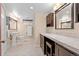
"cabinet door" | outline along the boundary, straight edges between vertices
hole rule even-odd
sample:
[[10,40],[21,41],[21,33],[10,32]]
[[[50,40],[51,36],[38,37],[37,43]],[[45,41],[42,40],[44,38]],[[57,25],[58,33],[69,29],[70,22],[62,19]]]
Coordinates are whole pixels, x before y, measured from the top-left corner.
[[67,50],[59,46],[59,53],[58,51],[59,55],[60,56],[72,56],[74,55]]
[[73,54],[64,48],[59,45],[56,44],[55,47],[55,55],[58,56],[74,56],[74,54]]
[[46,21],[47,24],[47,28],[48,27],[54,26],[54,15],[55,14],[52,13],[48,14],[48,16],[46,18],[47,23]]
[[58,56],[58,47],[59,47],[56,43],[55,45],[55,56]]
[[44,52],[44,36],[40,35],[40,46],[43,50]]

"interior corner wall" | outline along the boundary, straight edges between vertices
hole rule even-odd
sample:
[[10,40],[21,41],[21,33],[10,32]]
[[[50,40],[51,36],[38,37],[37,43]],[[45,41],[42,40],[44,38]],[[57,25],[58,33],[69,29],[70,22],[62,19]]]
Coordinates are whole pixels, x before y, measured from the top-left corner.
[[40,33],[42,33],[46,32],[46,15],[43,13],[37,13],[35,14],[34,27],[33,31],[34,33],[33,32],[35,42],[39,44],[40,42]]

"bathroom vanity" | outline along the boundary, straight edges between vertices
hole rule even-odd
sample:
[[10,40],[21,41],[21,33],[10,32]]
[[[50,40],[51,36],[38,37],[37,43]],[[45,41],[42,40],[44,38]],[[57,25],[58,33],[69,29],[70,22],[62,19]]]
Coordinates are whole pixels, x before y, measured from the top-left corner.
[[45,55],[50,56],[78,56],[79,54],[79,39],[75,38],[67,37],[61,35],[53,34],[44,33],[40,34],[40,45]]

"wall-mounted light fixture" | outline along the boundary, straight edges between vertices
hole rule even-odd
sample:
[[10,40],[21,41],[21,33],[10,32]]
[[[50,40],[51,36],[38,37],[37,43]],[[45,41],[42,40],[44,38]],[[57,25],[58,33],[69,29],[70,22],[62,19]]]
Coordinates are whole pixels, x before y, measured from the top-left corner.
[[54,6],[53,10],[55,11],[56,10],[65,3],[55,3]]

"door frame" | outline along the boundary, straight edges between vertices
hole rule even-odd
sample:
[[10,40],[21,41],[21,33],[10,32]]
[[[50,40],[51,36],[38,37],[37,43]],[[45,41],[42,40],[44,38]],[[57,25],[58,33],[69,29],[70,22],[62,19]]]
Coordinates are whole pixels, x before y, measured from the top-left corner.
[[1,55],[1,2],[0,4],[0,57]]

